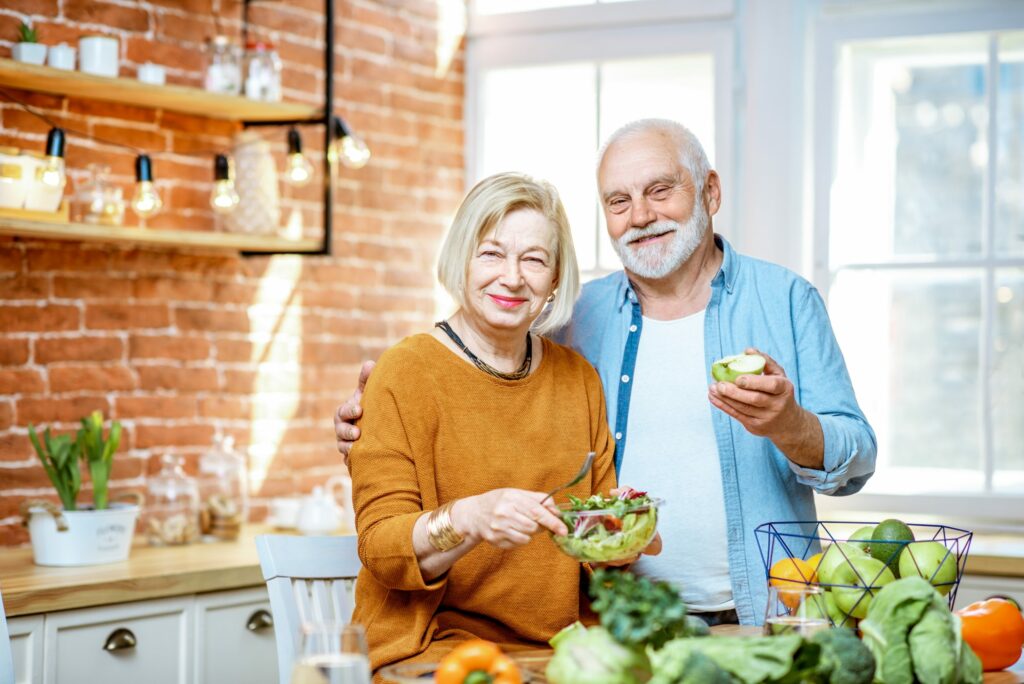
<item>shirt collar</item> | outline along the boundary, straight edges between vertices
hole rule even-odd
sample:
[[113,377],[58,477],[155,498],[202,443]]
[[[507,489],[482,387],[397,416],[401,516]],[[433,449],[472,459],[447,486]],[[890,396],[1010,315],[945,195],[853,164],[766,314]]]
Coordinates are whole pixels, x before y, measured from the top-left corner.
[[712,281],[712,287],[724,285],[727,291],[731,294],[734,288],[737,275],[737,255],[727,240],[715,232],[714,237],[716,245],[723,250],[723,261],[718,272]]
[[[714,239],[716,244],[723,252],[723,261],[718,272],[712,280],[712,287],[724,286],[731,295],[735,284],[736,276],[736,255],[728,240],[715,232]],[[624,271],[618,272],[619,280],[616,295],[616,301],[620,312],[624,307],[638,304],[638,298],[629,280]]]

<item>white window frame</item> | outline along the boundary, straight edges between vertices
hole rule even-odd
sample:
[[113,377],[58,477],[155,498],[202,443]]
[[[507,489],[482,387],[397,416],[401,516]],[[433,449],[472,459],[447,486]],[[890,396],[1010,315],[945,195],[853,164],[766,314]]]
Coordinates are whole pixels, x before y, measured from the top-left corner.
[[[1017,2],[899,2],[886,5],[833,0],[824,3],[814,24],[812,42],[813,86],[810,90],[812,114],[812,163],[804,183],[812,203],[813,281],[827,299],[832,276],[829,260],[830,189],[835,179],[839,90],[838,69],[841,46],[851,41],[936,35],[1024,30],[1024,4]],[[993,213],[996,155],[989,155],[984,192],[982,254],[972,259],[894,260],[855,267],[891,270],[962,268],[967,267],[984,269],[982,296],[981,393],[983,398],[982,455],[988,488],[995,467],[991,438],[991,391],[989,381],[994,317],[992,313],[995,268],[1024,266],[1024,257],[1005,257],[992,254],[996,226]],[[862,493],[851,499],[817,498],[822,512],[857,510],[943,516],[948,521],[995,521],[1012,524],[1024,523],[1024,496],[987,492],[978,494],[905,495]],[[995,130],[997,88],[988,87],[989,131]],[[999,69],[991,68],[996,44],[990,41],[990,86],[997,83]]]
[[[474,16],[471,11],[467,35],[465,95],[465,171],[468,186],[479,180],[482,152],[478,143],[483,74],[492,69],[575,61],[596,61],[651,57],[692,53],[711,54],[714,62],[715,104],[715,168],[723,178],[734,178],[735,161],[735,4],[733,0],[634,0],[629,2],[548,9],[517,13]],[[731,229],[735,194],[727,194],[715,219],[716,230]],[[600,268],[582,273],[585,278],[600,276],[608,272]]]

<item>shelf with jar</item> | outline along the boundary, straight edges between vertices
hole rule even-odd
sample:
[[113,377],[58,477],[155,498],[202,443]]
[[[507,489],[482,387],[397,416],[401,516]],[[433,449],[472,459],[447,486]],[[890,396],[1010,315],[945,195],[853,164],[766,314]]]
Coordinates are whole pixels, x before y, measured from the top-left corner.
[[[57,61],[49,67],[0,59],[0,95],[51,126],[45,161],[59,166],[61,200],[65,177],[63,154],[64,129],[1,86],[7,85],[30,91],[124,103],[234,121],[242,126],[230,149],[218,149],[197,153],[213,157],[213,187],[209,202],[218,222],[216,231],[152,230],[144,223],[164,208],[154,179],[154,159],[161,155],[68,128],[67,135],[128,148],[136,155],[136,185],[130,202],[116,194],[122,192],[95,177],[72,198],[75,223],[67,223],[67,215],[0,215],[0,235],[72,240],[94,240],[182,248],[192,247],[237,250],[243,255],[271,253],[331,255],[333,215],[333,182],[337,163],[358,170],[370,160],[370,150],[333,109],[334,0],[325,0],[324,99],[320,107],[281,102],[281,61],[272,43],[248,38],[248,0],[242,0],[242,41],[244,52],[223,35],[211,40],[203,90],[164,85],[163,66],[147,63],[138,68],[138,80],[121,78],[116,37],[86,35],[79,40],[79,72],[74,71],[74,49],[62,44]],[[315,170],[303,153],[297,126],[323,126],[325,152],[322,156],[322,236],[317,243],[303,238],[305,215],[293,205],[284,224],[279,185],[302,186],[313,180]],[[257,130],[287,125],[288,154],[285,171],[279,174],[266,142]],[[143,229],[120,228],[126,204],[141,221]],[[21,179],[30,185],[43,179],[37,172]],[[54,135],[60,136],[61,152],[51,151]],[[0,184],[14,185],[16,179],[0,177]],[[0,210],[5,189],[0,186]],[[84,203],[85,212],[74,210]]]
[[241,96],[176,85],[156,85],[134,79],[103,76],[19,62],[0,57],[0,85],[30,91],[162,109],[186,114],[237,121],[259,121],[266,122],[314,119],[323,116],[321,107],[304,103],[263,101]]

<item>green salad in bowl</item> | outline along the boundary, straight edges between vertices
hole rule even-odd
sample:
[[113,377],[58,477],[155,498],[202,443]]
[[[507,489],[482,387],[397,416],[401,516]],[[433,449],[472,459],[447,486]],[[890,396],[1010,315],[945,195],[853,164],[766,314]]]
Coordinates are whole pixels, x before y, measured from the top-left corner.
[[623,488],[617,497],[595,494],[585,500],[569,495],[570,503],[560,505],[561,512],[560,516],[570,531],[567,535],[552,535],[552,539],[564,553],[580,561],[600,563],[616,561],[636,556],[651,542],[656,532],[658,508],[664,501],[629,488]]

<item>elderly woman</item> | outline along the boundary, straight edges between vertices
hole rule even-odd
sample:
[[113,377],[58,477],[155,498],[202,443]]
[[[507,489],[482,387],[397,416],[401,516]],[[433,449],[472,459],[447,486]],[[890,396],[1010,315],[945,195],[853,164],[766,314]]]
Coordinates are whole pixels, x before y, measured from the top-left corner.
[[536,648],[580,615],[581,566],[539,532],[568,533],[545,493],[572,478],[590,450],[598,453],[589,477],[567,491],[582,498],[615,487],[613,451],[599,376],[581,355],[539,336],[567,322],[579,289],[579,277],[566,213],[553,187],[524,176],[506,173],[489,177],[473,188],[461,205],[440,253],[438,278],[459,305],[457,311],[428,334],[412,335],[382,354],[363,395],[362,437],[349,454],[360,554],[364,567],[357,580],[354,620],[366,625],[373,668],[404,660],[435,661],[460,641],[477,636],[513,648]]

